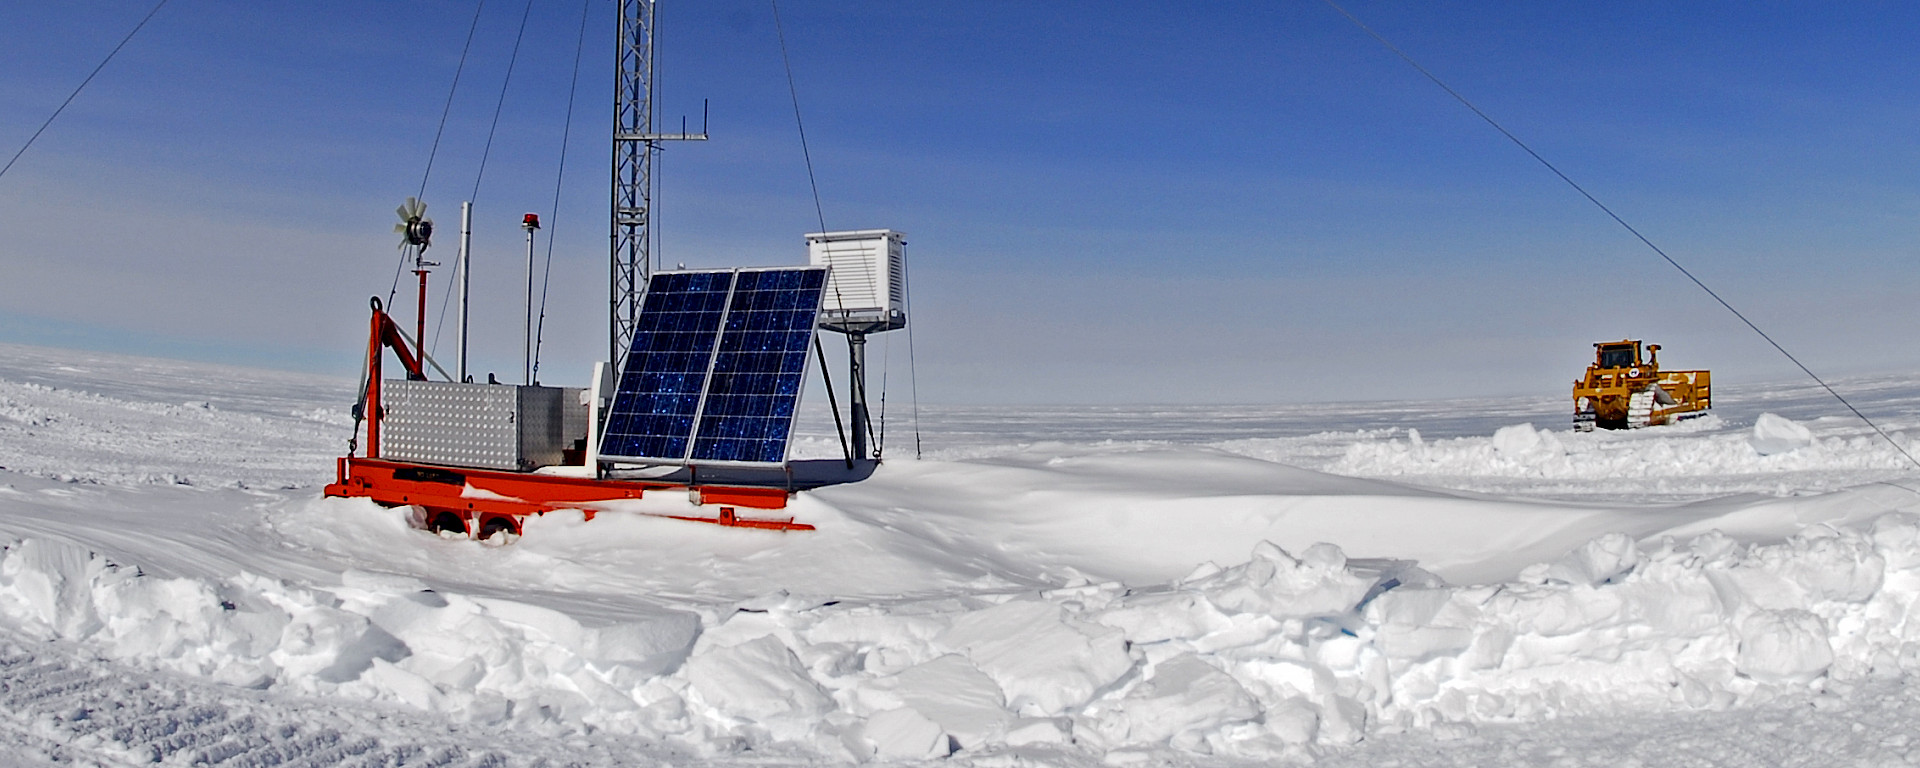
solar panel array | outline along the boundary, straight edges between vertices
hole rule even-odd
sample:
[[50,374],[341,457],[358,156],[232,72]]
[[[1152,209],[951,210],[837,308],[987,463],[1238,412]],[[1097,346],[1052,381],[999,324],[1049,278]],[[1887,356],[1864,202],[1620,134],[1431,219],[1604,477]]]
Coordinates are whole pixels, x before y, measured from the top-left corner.
[[784,462],[826,281],[824,267],[655,273],[649,281],[632,344],[618,383],[601,444],[602,458],[650,463],[715,463],[776,464]]

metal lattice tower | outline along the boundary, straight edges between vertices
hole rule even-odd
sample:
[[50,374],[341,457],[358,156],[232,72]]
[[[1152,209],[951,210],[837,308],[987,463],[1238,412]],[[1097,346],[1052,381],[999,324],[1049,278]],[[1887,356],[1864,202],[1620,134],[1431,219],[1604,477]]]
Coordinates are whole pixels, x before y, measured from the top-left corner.
[[610,305],[610,360],[618,371],[632,342],[642,297],[651,268],[651,219],[653,195],[652,159],[662,140],[706,140],[706,133],[655,134],[653,120],[655,0],[620,0],[617,49],[612,157],[612,207]]

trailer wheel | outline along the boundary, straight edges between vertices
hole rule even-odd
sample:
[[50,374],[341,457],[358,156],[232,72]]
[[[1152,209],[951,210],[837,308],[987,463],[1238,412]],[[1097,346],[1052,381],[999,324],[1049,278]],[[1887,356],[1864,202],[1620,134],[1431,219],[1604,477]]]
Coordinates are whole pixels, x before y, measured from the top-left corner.
[[465,520],[456,513],[449,511],[439,511],[432,516],[427,527],[428,531],[434,533],[448,532],[466,536],[469,532]]
[[495,535],[504,532],[510,538],[520,536],[520,530],[516,520],[510,516],[502,515],[497,515],[485,519],[481,524],[480,533],[477,538],[483,541],[491,539]]

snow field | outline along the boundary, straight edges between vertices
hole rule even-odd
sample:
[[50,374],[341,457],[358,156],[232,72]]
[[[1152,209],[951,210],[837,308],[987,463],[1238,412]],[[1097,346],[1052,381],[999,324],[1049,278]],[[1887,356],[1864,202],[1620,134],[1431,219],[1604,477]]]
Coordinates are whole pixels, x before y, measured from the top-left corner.
[[75,389],[0,379],[0,469],[69,482],[117,485],[170,484],[233,488],[298,488],[324,477],[329,468],[313,466],[311,448],[327,445],[341,452],[353,423],[344,409],[288,407],[280,412],[231,411],[204,398],[165,403],[118,398]]

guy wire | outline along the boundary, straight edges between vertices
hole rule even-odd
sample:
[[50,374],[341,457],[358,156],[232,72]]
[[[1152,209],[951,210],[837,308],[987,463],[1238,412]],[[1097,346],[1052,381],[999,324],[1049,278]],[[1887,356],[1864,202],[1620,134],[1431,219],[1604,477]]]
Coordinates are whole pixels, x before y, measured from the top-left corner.
[[169,0],[160,0],[83,80],[39,127],[0,171],[0,177],[4,175],[51,124],[91,81],[150,20]]
[[[499,93],[473,186],[468,202],[477,203],[492,144],[497,132],[497,128],[523,39],[533,0],[528,0],[523,10],[523,14],[510,55],[509,61]],[[432,348],[437,350],[437,342],[443,329],[448,309],[452,303],[452,290],[457,280],[449,279],[443,291],[442,305],[435,327]],[[454,277],[458,277],[460,265],[456,264]]]
[[[805,132],[792,68],[784,35],[784,28],[779,14],[777,0],[770,0],[793,108],[820,231],[827,232],[823,209]],[[822,372],[837,430],[849,468],[853,466],[853,460],[845,429],[841,421],[824,351],[816,332],[814,340],[815,352],[821,358]],[[839,297],[836,286],[836,300],[844,309],[844,301]],[[850,388],[862,386],[860,382],[849,381]]]
[[544,329],[544,323],[553,254],[568,146],[570,142],[571,120],[575,105],[581,57],[583,51],[591,0],[584,0],[582,7],[581,21],[569,92],[568,106],[563,127],[563,136],[556,178],[554,199],[548,232],[548,239],[543,270],[540,307],[536,323],[533,371],[537,380]]

